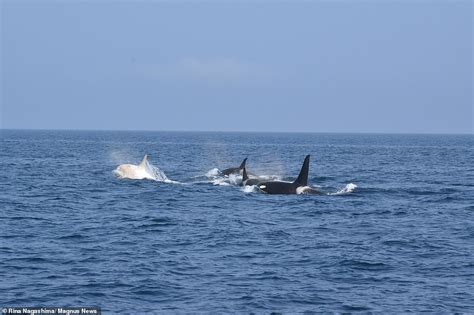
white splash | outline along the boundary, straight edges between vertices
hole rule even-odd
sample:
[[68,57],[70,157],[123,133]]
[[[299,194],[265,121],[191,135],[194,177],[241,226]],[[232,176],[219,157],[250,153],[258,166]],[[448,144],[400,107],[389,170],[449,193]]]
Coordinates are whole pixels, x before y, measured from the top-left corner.
[[[208,171],[203,175],[209,180],[205,182],[210,182],[214,185],[223,186],[240,186],[242,183],[242,175],[238,174],[223,175],[218,168],[213,168]],[[261,181],[267,181],[278,180],[282,178],[277,175],[261,175],[257,176],[255,175],[249,174],[249,178],[253,179],[254,178],[258,179]],[[194,177],[195,179],[203,176],[199,175]],[[199,183],[198,181],[194,183]]]
[[296,188],[296,194],[301,195],[299,194],[308,195],[319,195],[323,194],[320,190],[314,187],[306,186],[301,186]]
[[240,185],[242,181],[242,176],[240,175],[235,174],[231,174],[228,176],[218,177],[213,179],[212,182],[215,185],[227,186],[232,185]]
[[278,175],[262,175],[254,176],[252,175],[248,177],[251,178],[256,178],[262,181],[281,181],[282,179],[282,177]]
[[218,168],[214,168],[210,170],[204,175],[209,178],[219,176],[220,174],[220,170]]
[[252,185],[250,186],[246,186],[242,187],[241,191],[242,190],[245,193],[251,193],[258,192],[260,191],[256,185]]
[[352,183],[349,183],[342,189],[334,193],[328,193],[328,195],[342,195],[352,193],[357,187],[357,185]]
[[304,194],[306,190],[307,191],[309,189],[311,189],[311,187],[307,186],[299,186],[301,187],[297,187],[296,190],[296,194]]

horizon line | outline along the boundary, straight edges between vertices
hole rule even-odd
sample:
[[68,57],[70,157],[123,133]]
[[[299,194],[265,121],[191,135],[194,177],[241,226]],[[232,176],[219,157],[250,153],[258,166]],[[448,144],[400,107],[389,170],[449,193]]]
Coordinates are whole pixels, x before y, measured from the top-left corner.
[[394,132],[360,131],[283,131],[273,131],[231,130],[169,130],[147,129],[82,129],[74,128],[70,129],[56,128],[6,128],[0,127],[0,131],[75,131],[79,132],[82,131],[105,132],[170,132],[193,133],[257,133],[294,134],[352,134],[371,135],[369,134],[378,135],[474,135],[474,131],[467,133],[462,133],[452,132],[447,133],[437,132]]

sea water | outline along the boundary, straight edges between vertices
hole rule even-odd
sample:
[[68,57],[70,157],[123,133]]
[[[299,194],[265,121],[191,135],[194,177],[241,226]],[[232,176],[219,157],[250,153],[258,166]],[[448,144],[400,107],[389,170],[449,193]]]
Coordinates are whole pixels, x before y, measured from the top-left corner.
[[[0,130],[0,306],[100,306],[105,313],[180,312],[286,312],[323,311],[468,312],[474,309],[474,135],[404,135],[163,132],[43,131]],[[296,178],[306,154],[311,154],[309,185],[322,193],[317,195],[267,195],[252,187],[240,187],[240,176],[222,177],[219,170],[238,166],[246,156],[248,171],[272,179],[292,181]],[[146,153],[157,175],[155,180],[129,180],[117,178],[112,171],[122,163],[138,164]]]

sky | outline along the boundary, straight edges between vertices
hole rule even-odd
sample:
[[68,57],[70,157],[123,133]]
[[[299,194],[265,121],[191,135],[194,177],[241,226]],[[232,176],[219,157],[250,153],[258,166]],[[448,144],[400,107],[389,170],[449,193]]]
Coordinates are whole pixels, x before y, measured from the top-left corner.
[[309,132],[438,133],[474,133],[473,92],[473,2],[468,0],[362,1],[272,1],[268,0],[176,1],[143,0],[55,1],[1,0],[0,129],[60,129]]

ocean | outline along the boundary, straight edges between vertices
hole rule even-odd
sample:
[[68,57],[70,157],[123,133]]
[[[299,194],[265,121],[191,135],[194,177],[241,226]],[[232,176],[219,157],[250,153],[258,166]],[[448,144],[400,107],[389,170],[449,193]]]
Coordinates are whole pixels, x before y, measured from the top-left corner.
[[[0,130],[0,306],[99,306],[104,313],[189,313],[406,312],[474,312],[474,135],[313,134],[283,133],[157,132],[98,131],[38,131]],[[309,185],[321,192],[317,195],[271,195],[239,186],[239,178],[224,178],[218,170],[237,166],[248,156],[247,169],[252,173],[282,180],[295,180],[306,154],[311,154]],[[158,176],[155,180],[120,179],[113,173],[119,164],[138,164],[146,153]]]

